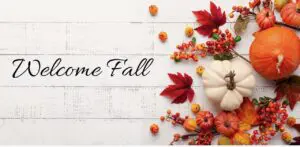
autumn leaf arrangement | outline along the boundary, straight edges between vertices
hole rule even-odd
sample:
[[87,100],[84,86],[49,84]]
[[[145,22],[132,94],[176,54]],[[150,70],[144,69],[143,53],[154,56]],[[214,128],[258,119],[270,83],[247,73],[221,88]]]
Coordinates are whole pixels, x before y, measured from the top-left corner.
[[[284,33],[291,37],[290,42],[295,50],[300,49],[299,38],[290,30],[299,30],[300,22],[300,2],[295,3],[288,0],[254,0],[249,2],[249,6],[233,6],[229,16],[232,19],[236,18],[234,29],[234,34],[227,29],[221,31],[220,27],[226,23],[226,13],[219,7],[212,2],[210,4],[210,13],[206,10],[194,11],[193,12],[200,26],[194,29],[198,33],[210,39],[204,43],[197,43],[195,36],[189,41],[176,46],[177,50],[171,55],[171,59],[176,62],[180,62],[184,60],[191,60],[196,62],[201,58],[208,56],[212,56],[214,60],[210,69],[199,66],[195,71],[203,78],[204,84],[210,87],[205,89],[207,97],[219,101],[218,91],[209,92],[213,86],[219,90],[225,88],[230,92],[235,90],[240,92],[242,97],[237,94],[232,94],[231,97],[236,99],[238,108],[221,103],[220,105],[223,110],[215,114],[207,110],[202,110],[200,104],[191,104],[191,110],[194,116],[181,116],[180,112],[174,113],[169,109],[166,115],[159,118],[163,122],[169,122],[173,125],[182,127],[186,130],[186,134],[175,133],[170,143],[172,145],[180,141],[186,142],[190,145],[208,145],[212,144],[212,139],[217,138],[219,145],[266,145],[276,134],[280,134],[282,140],[288,144],[295,145],[300,145],[300,136],[293,137],[287,128],[294,128],[300,133],[300,124],[296,124],[296,118],[289,116],[287,110],[288,105],[292,111],[300,97],[300,76],[291,74],[294,70],[298,68],[300,56],[296,55],[276,54],[278,61],[274,63],[271,62],[263,66],[275,66],[274,71],[266,68],[270,73],[261,70],[260,68],[265,68],[251,56],[259,57],[253,48],[257,48],[256,44],[261,44],[259,35],[272,36],[277,39],[281,38],[275,32]],[[223,75],[226,85],[217,87],[214,80],[218,79],[213,74],[220,75],[222,65],[230,65],[240,67],[244,66],[239,62],[230,62],[237,57],[239,57],[247,62],[260,74],[266,79],[275,81],[276,87],[274,91],[277,94],[275,98],[266,97],[254,98],[248,98],[252,92],[251,87],[255,86],[250,83],[255,83],[250,71],[245,68],[243,73],[235,73],[233,70],[228,73]],[[192,87],[193,81],[190,75],[179,73],[175,74],[169,73],[169,77],[173,83],[165,88],[160,95],[169,98],[173,104],[180,104],[188,101],[192,103],[195,93]],[[248,24],[253,17],[260,29],[256,34],[256,38],[250,48],[250,60],[246,59],[235,51],[234,49],[241,40],[242,33],[246,30]],[[157,124],[152,124],[150,130],[154,135],[159,132],[159,128]],[[277,22],[274,13],[275,10],[280,12],[283,22]],[[193,29],[186,27],[185,32],[188,37],[193,36]],[[247,76],[244,80],[248,82],[247,84],[238,78],[240,76]],[[166,39],[166,34],[158,37],[161,39]],[[289,17],[293,16],[293,20],[285,15],[290,12]],[[267,48],[268,41],[263,42]],[[270,59],[263,59],[266,62]],[[234,17],[237,13],[239,17]],[[277,27],[279,25],[285,28]],[[296,37],[296,43],[293,43]],[[240,88],[244,88],[241,92]],[[289,60],[296,59],[297,61]]]

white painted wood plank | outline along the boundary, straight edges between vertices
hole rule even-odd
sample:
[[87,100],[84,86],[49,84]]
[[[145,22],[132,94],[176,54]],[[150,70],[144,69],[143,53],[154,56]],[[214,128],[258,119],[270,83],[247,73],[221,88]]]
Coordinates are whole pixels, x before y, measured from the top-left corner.
[[[0,140],[1,144],[39,144],[37,145],[46,144],[65,144],[69,145],[82,144],[89,145],[104,144],[123,145],[127,144],[136,145],[146,144],[157,145],[168,145],[172,139],[174,133],[186,133],[181,127],[174,127],[169,123],[160,123],[158,119],[154,120],[153,119],[113,120],[59,120],[61,119],[53,120],[18,120],[2,119],[0,122],[2,124],[0,128]],[[149,126],[153,123],[158,123],[160,127],[160,132],[157,136],[153,136],[149,130]],[[275,145],[284,144],[278,133],[269,144]],[[288,128],[294,136],[299,135],[296,130]],[[217,137],[215,137],[213,143],[213,144],[217,144]],[[179,143],[183,145],[183,142]]]
[[93,24],[90,23],[86,24],[69,24],[68,44],[66,53],[69,54],[131,54],[145,54],[154,53],[154,45],[153,41],[156,34],[154,34],[154,25],[145,23],[107,23]]
[[[5,88],[1,88],[0,98],[0,103],[5,105],[0,106],[0,118],[27,119],[60,119],[64,118],[73,119],[85,119],[134,118],[159,118],[159,116],[163,115],[167,109],[171,109],[180,112],[185,115],[190,113],[190,103],[187,102],[181,105],[171,104],[170,100],[159,95],[164,87],[124,87],[114,88],[104,87],[100,88],[88,87],[73,87],[68,88],[52,87],[22,87],[18,88],[9,87]],[[200,103],[203,110],[209,110],[216,114],[220,109],[210,101],[205,95],[202,87],[194,87],[195,93],[194,103]],[[275,97],[274,91],[274,87],[256,87],[252,97],[256,98],[263,96]],[[300,104],[298,104],[294,111],[289,113],[299,119],[300,108]]]
[[[194,81],[193,85],[198,86],[202,85],[202,81],[195,71],[197,66],[201,65],[206,67],[210,65],[212,59],[208,57],[202,59],[198,62],[189,61],[177,63],[169,59],[169,56],[139,56],[129,55],[109,56],[105,55],[103,56],[99,55],[89,56],[82,55],[64,56],[52,56],[42,55],[38,56],[32,55],[23,56],[17,55],[2,55],[0,59],[0,63],[2,63],[2,70],[7,72],[0,72],[0,86],[72,86],[165,86],[170,83],[167,73],[185,72],[193,77]],[[12,76],[17,67],[20,62],[16,62],[15,66],[12,63],[14,59],[26,59],[18,71],[18,75],[27,68],[27,61],[32,61],[35,59],[39,59],[43,68],[50,65],[50,69],[57,58],[62,58],[62,62],[55,71],[63,66],[68,67],[72,66],[73,68],[82,67],[90,68],[91,71],[99,65],[103,71],[101,75],[95,77],[91,76],[70,76],[66,77],[50,76],[41,76],[31,77],[27,72],[19,78],[13,78]],[[132,66],[134,71],[136,70],[139,63],[144,58],[154,58],[153,65],[149,67],[150,73],[146,76],[122,76],[122,72],[126,67]],[[107,63],[109,60],[116,58],[124,59],[129,58],[124,67],[123,63],[119,65],[122,69],[114,71],[114,77],[111,77],[112,68],[116,62],[111,64],[107,68]],[[254,72],[257,82],[257,86],[269,86],[274,84],[274,83],[263,78]],[[33,62],[31,66],[34,73],[37,73],[38,69],[38,64]],[[299,69],[294,73],[299,74]]]
[[[11,1],[1,0],[0,3],[0,21],[3,22],[195,22],[195,18],[192,13],[193,10],[209,9],[209,1],[193,0],[179,0],[175,2],[174,0],[166,0],[162,1],[156,0],[147,1],[135,0],[108,0],[110,1],[102,0],[29,0],[25,1],[21,0],[9,0]],[[213,0],[216,4],[221,5],[223,9],[229,13],[231,10],[232,4],[241,5],[246,5],[248,1],[232,0],[230,5],[228,2],[221,0]],[[148,6],[155,3],[159,8],[159,13],[157,17],[151,17],[148,11]]]
[[24,54],[25,52],[25,45],[26,29],[26,25],[24,24],[17,24],[12,23],[8,24],[0,24],[0,52],[3,53],[15,53]]
[[[16,23],[4,24],[0,24],[0,36],[2,41],[0,43],[0,54],[35,54],[60,55],[69,54],[67,55],[78,54],[92,55],[99,54],[111,54],[115,55],[122,54],[145,54],[168,55],[177,50],[176,45],[192,40],[184,35],[184,30],[187,25],[193,26],[195,29],[199,24],[191,23],[155,23],[151,24],[145,23],[66,23],[26,23],[14,24]],[[236,45],[236,50],[241,54],[249,54],[249,48],[254,38],[252,34],[260,29],[253,20],[248,26],[246,32],[242,34],[242,41]],[[158,38],[158,34],[162,31],[167,32],[169,39],[163,44]],[[195,32],[195,36],[198,43],[204,43],[209,39]],[[227,23],[222,27],[223,29],[227,28],[233,32],[234,23]],[[130,40],[124,38],[126,38],[133,38]]]
[[[25,49],[25,54],[50,54],[48,53],[55,54],[60,54],[65,53],[67,44],[67,33],[68,35],[67,28],[67,24],[63,24],[51,23],[50,24],[46,23],[25,23],[26,27],[26,36],[25,41],[26,43],[24,47],[21,48]],[[21,53],[16,51],[16,52],[12,51],[7,53],[12,53],[16,54]]]

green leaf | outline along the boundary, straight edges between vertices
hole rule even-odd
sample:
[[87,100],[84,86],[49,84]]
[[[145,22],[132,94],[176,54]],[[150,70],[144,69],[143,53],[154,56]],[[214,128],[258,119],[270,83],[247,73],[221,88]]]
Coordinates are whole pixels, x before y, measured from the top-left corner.
[[233,59],[233,55],[229,52],[230,53],[223,53],[217,54],[213,56],[214,60],[221,60],[221,61],[225,60],[229,60]]
[[289,105],[289,102],[286,98],[282,103],[282,104],[287,105]]
[[252,102],[254,105],[258,105],[259,103],[257,99],[253,99]]
[[212,36],[213,39],[218,40],[219,39],[219,35],[215,33],[213,33]]
[[244,18],[240,15],[237,19],[235,24],[234,27],[235,33],[238,35],[242,34],[246,29],[250,19],[248,18],[250,17],[244,17]]
[[196,44],[196,38],[194,36],[192,39],[193,44]]
[[240,36],[236,36],[234,39],[235,42],[237,42],[241,41],[241,37]]

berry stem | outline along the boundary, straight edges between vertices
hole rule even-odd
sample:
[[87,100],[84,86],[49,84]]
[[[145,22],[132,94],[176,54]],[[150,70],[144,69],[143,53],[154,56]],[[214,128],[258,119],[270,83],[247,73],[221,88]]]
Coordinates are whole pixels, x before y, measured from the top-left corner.
[[180,137],[184,139],[191,137],[196,136],[198,136],[198,133],[194,133],[192,134],[187,134]]
[[298,31],[300,31],[300,28],[298,27],[291,26],[287,24],[280,22],[275,22],[275,24],[283,26],[288,27],[292,29],[294,29]]
[[234,54],[241,58],[247,62],[251,64],[251,62],[247,59],[238,53],[234,50],[231,50]]

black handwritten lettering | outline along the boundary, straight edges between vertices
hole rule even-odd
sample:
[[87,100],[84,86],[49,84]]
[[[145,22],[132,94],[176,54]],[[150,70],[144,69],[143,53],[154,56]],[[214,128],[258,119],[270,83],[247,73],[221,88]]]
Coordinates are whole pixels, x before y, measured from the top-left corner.
[[[88,76],[98,76],[102,74],[102,69],[100,65],[94,68],[80,67],[64,66],[61,58],[56,59],[51,66],[45,65],[38,59],[30,60],[26,60],[23,58],[13,60],[12,64],[16,67],[12,75],[13,78],[19,78],[24,75],[34,77],[39,76],[43,77],[48,76],[52,77],[55,76],[59,77],[64,76],[68,77],[69,76],[81,76],[79,75]],[[140,60],[136,67],[128,63],[129,59],[119,58],[110,59],[105,65],[110,69],[110,76],[113,77],[116,75],[123,76],[147,76],[150,72],[150,68],[154,61],[154,58],[144,58]]]

